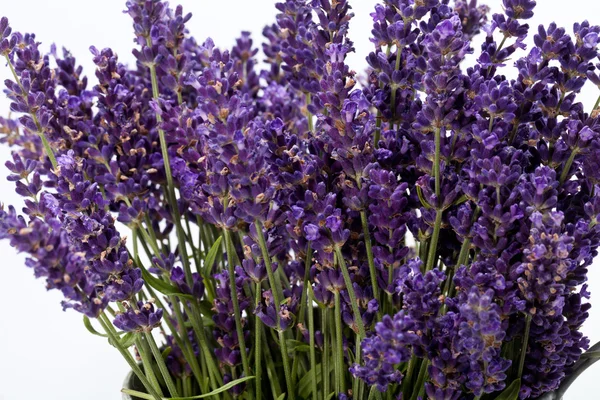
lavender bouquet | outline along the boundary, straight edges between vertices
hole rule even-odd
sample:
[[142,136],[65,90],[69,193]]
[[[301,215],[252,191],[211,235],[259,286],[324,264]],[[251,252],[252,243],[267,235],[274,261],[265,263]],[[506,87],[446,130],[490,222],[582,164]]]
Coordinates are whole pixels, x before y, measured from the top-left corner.
[[[385,0],[373,11],[372,52],[366,58],[368,71],[362,82],[344,61],[354,47],[347,34],[352,12],[347,0],[287,0],[277,4],[277,21],[264,29],[261,57],[248,33],[242,33],[232,50],[221,50],[209,39],[199,44],[185,28],[191,16],[158,0],[130,0],[125,5],[134,25],[136,66],[122,65],[112,50],[92,48],[97,83],[91,88],[69,51],[41,54],[35,35],[12,32],[6,18],[0,19],[0,51],[13,74],[4,82],[14,115],[0,121],[3,142],[13,148],[9,179],[26,201],[22,211],[4,207],[0,213],[0,236],[28,255],[26,265],[64,296],[63,307],[81,312],[89,332],[107,338],[129,364],[134,376],[122,391],[136,399],[394,399],[471,400],[560,399],[573,380],[599,357],[600,344],[590,347],[580,328],[588,315],[586,276],[600,242],[600,98],[589,111],[576,98],[586,81],[600,88],[598,49],[600,27],[581,22],[569,33],[553,24],[538,27],[531,50],[524,46],[535,4],[533,0],[503,0],[504,14],[487,15],[489,9],[473,0]],[[483,29],[486,40],[477,52],[469,43]],[[506,79],[503,69],[517,69],[517,79]],[[472,52],[472,66],[461,65]]]

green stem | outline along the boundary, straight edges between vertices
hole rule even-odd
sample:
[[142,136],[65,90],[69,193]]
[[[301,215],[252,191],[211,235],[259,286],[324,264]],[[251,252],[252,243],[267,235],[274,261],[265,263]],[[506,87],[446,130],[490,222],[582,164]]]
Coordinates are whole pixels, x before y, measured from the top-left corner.
[[307,114],[307,119],[309,132],[311,133],[314,131],[313,114],[308,111],[308,107],[311,103],[311,95],[310,93],[306,93],[305,98],[306,98]]
[[[261,380],[262,376],[262,367],[261,363],[262,359],[262,323],[257,313],[255,316],[255,327],[254,325],[255,333],[255,350],[254,354],[255,360],[255,369],[254,373],[255,377],[255,388],[256,392],[255,396],[256,400],[262,400],[262,384]],[[262,292],[261,287],[261,283],[257,281],[256,285],[255,296],[255,306],[258,307],[261,303],[261,298]]]
[[295,399],[295,395],[294,386],[286,340],[284,332],[280,328],[280,314],[278,308],[281,303],[281,298],[279,294],[280,287],[277,283],[272,269],[272,265],[263,231],[262,224],[257,220],[255,224],[259,244],[267,272],[269,283],[271,287],[277,315],[276,320],[276,329],[278,333],[286,383],[288,391],[288,399],[293,400]]
[[[168,199],[172,209],[172,214],[176,230],[176,234],[178,242],[178,247],[188,285],[193,286],[193,279],[187,252],[185,236],[181,222],[181,217],[175,193],[174,185],[167,145],[164,130],[159,126],[162,122],[162,116],[158,113],[156,113],[157,128],[164,165],[167,184]],[[158,100],[160,96],[158,86],[156,67],[154,64],[150,64],[149,67],[151,76],[153,100]],[[152,42],[150,37],[146,37],[147,46],[152,47]]]
[[420,391],[424,384],[427,372],[427,368],[429,364],[428,360],[423,360],[415,386],[410,400],[417,400]]
[[[182,348],[186,354],[198,383],[201,388],[206,388],[199,372],[199,367],[194,355],[192,345],[189,339],[185,323],[179,304],[178,299],[174,296],[168,296],[169,300],[173,306],[172,308],[174,312],[180,332],[179,335],[185,346]],[[209,379],[211,386],[216,390],[222,383],[222,378],[212,358],[212,353],[208,347],[204,333],[201,317],[199,323],[193,323],[192,326],[194,332],[200,345],[207,364],[209,368],[211,379]],[[141,233],[141,242],[149,257],[150,255],[146,245],[150,244],[155,256],[160,257],[160,251],[157,246],[155,241],[151,239],[147,231],[140,227],[136,229]],[[192,322],[196,321],[193,314],[190,310],[189,315]],[[184,308],[186,304],[182,302]],[[140,269],[143,266],[139,265]]]
[[408,366],[406,375],[403,379],[401,392],[405,395],[409,394],[410,387],[409,387],[411,382],[418,359],[417,357],[413,355],[410,360]]
[[[57,169],[58,164],[56,158],[52,149],[44,133],[40,123],[35,112],[29,112],[29,114],[32,118],[36,126],[37,132],[36,132],[40,138],[47,155],[49,158],[54,169]],[[28,98],[28,94],[21,82],[8,55],[9,54],[5,54],[5,58],[13,76],[16,82],[20,88],[22,92],[23,97],[25,100]]]
[[233,244],[231,234],[228,230],[224,229],[223,233],[225,240],[225,245],[228,259],[227,262],[230,284],[231,299],[233,305],[235,322],[237,335],[242,361],[243,368],[245,376],[251,376],[250,373],[248,358],[241,319],[241,314],[235,278],[234,254]]
[[323,400],[326,400],[329,394],[330,390],[330,384],[329,363],[330,359],[329,354],[329,346],[328,317],[328,313],[329,309],[327,306],[322,310],[321,319],[321,327],[324,344],[321,364],[322,368],[323,394]]
[[203,354],[204,354],[211,379],[211,384],[217,387],[223,384],[222,378],[219,370],[215,362],[212,357],[213,352],[208,345],[208,341],[206,337],[204,324],[202,320],[202,316],[198,314],[197,309],[188,307],[183,301],[182,303],[183,307],[191,321],[193,326],[195,327],[194,332]]
[[[392,113],[392,119],[395,119],[396,113],[396,100],[397,92],[398,88],[394,86],[393,82],[391,85],[391,94],[390,109]],[[395,71],[398,71],[400,67],[401,54],[401,50],[402,49],[398,48],[396,54],[395,67]]]
[[162,395],[157,392],[137,364],[130,353],[124,348],[120,344],[119,338],[117,336],[108,326],[112,326],[106,315],[103,312],[98,318],[98,320],[103,327],[106,333],[111,339],[115,346],[122,355],[134,373],[151,396],[156,400],[162,400]]
[[[369,269],[371,284],[374,298],[379,300],[379,292],[375,265],[372,247],[372,243],[368,226],[368,222],[366,212],[364,210],[360,212],[362,226]],[[381,309],[378,315],[380,321],[381,318]]]
[[188,397],[193,395],[192,386],[192,382],[189,376],[184,376],[183,381],[183,390],[185,394],[183,395]]
[[575,158],[578,153],[578,149],[574,148],[571,153],[565,165],[560,177],[560,184],[564,183],[568,175]]
[[[365,328],[362,319],[355,293],[349,273],[347,266],[340,248],[337,245],[335,248],[336,258],[341,270],[351,303],[351,307],[353,311],[354,319],[358,329],[358,334],[362,341],[366,336]],[[357,354],[357,364],[360,360],[360,355]]]
[[441,175],[440,171],[441,163],[441,128],[436,128],[435,133],[435,150],[433,167],[433,171],[435,182],[435,191],[437,206],[441,208],[441,201],[440,197],[441,187]]
[[[177,344],[182,350],[185,360],[190,366],[195,379],[203,392],[208,392],[208,387],[202,377],[207,375],[205,370],[203,373],[193,350],[190,351],[191,347],[191,342],[189,348],[188,346],[181,337],[179,332],[173,324],[172,318],[178,319],[175,316],[164,317],[163,319],[167,325],[173,337]],[[157,304],[161,309],[165,310],[167,309],[156,295],[153,289],[148,285],[146,285],[146,290],[148,290],[150,297],[154,298]]]
[[268,345],[263,346],[263,351],[267,369],[267,375],[271,386],[272,398],[274,399],[278,399],[282,392],[279,382],[279,380],[276,369],[268,342],[265,330],[261,328],[262,334],[262,341]]
[[335,291],[334,294],[335,310],[334,314],[335,318],[336,346],[336,364],[337,368],[336,375],[336,391],[338,395],[346,392],[345,379],[344,356],[342,325],[342,313],[340,301],[340,295],[339,291]]
[[596,101],[593,108],[592,107],[592,112],[597,109],[600,104],[600,96],[599,96]]
[[142,360],[142,364],[144,368],[144,372],[149,381],[160,395],[163,396],[163,393],[161,389],[160,384],[154,372],[150,355],[150,350],[147,342],[143,341],[138,337],[135,342],[136,346],[137,346],[139,355]]
[[436,213],[436,217],[434,226],[434,230],[429,245],[429,252],[427,258],[426,271],[432,270],[435,265],[437,248],[437,245],[441,228],[442,216],[442,210],[437,208]]
[[160,371],[164,379],[168,389],[171,397],[179,397],[179,394],[160,351],[151,333],[152,332],[144,332],[145,337],[148,344]]
[[526,323],[523,341],[521,348],[521,353],[519,366],[518,373],[518,378],[521,378],[523,372],[525,359],[527,351],[530,330],[532,318],[531,314],[528,314],[526,318]]
[[318,393],[317,390],[316,352],[315,334],[314,317],[314,313],[312,289],[307,289],[309,290],[308,297],[309,301],[308,314],[309,344],[310,370],[311,377],[312,397],[313,400],[317,400]]
[[[308,287],[310,284],[309,280],[310,276],[310,270],[312,259],[312,249],[311,244],[312,243],[308,242],[305,258],[305,271],[303,281],[303,290],[301,295],[300,304],[300,308],[298,316],[297,323],[305,324],[305,311],[307,307]],[[295,356],[293,361],[292,370],[292,375],[296,380],[297,373],[300,357]],[[298,329],[296,336],[296,340],[301,340],[302,336],[302,332]],[[308,308],[312,307],[312,304],[308,304]]]

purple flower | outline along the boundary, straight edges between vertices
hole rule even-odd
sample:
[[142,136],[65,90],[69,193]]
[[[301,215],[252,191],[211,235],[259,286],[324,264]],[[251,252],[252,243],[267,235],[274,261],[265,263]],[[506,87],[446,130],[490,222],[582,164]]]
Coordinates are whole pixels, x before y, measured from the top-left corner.
[[143,303],[141,301],[137,303],[137,307],[129,307],[125,312],[117,314],[114,320],[114,325],[118,328],[126,332],[150,332],[155,327],[159,325],[161,321],[163,313],[163,309],[155,309],[154,305],[150,302]]

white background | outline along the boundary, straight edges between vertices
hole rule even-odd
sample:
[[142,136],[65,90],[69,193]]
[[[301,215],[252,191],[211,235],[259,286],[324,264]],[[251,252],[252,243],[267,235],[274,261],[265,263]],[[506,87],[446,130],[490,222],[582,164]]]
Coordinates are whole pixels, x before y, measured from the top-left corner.
[[[60,305],[61,293],[46,292],[43,282],[33,278],[32,272],[24,266],[24,257],[18,254],[5,242],[0,242],[0,400],[115,400],[120,398],[121,383],[129,368],[115,349],[109,346],[104,339],[89,334],[81,323],[81,315],[73,311],[63,312]],[[61,0],[0,0],[0,15],[8,16],[14,31],[35,32],[45,52],[52,42],[70,49],[90,79],[90,89],[95,81],[93,64],[88,47],[93,45],[99,48],[112,47],[124,62],[132,63],[132,31],[130,17],[122,12],[126,1],[114,0],[93,1]],[[228,0],[224,1],[192,0],[179,0],[185,10],[194,14],[187,26],[199,42],[210,36],[218,46],[230,48],[240,31],[247,30],[254,34],[255,44],[262,43],[261,32],[264,25],[273,23],[276,12],[272,0]],[[590,17],[592,23],[600,23],[600,4],[590,0],[539,0],[536,15],[529,23],[535,30],[541,22],[546,25],[553,20],[570,30],[573,23]],[[372,48],[369,40],[371,25],[370,13],[377,0],[352,0],[356,15],[351,24],[351,36],[358,52],[349,60],[356,72],[362,72],[366,65],[364,58]],[[589,277],[594,307],[583,329],[593,343],[600,341],[600,265],[593,265]],[[599,399],[596,380],[600,372],[600,362],[583,375],[566,395],[565,400]],[[20,200],[14,192],[12,183],[6,181],[7,172],[3,165],[9,157],[9,150],[3,146],[0,150],[0,203],[20,205]],[[592,106],[597,96],[594,86],[584,89],[584,105]],[[0,99],[0,115],[7,115],[9,102],[2,95]],[[487,0],[494,12],[501,12],[501,0]],[[0,80],[9,78],[9,70],[0,61]]]

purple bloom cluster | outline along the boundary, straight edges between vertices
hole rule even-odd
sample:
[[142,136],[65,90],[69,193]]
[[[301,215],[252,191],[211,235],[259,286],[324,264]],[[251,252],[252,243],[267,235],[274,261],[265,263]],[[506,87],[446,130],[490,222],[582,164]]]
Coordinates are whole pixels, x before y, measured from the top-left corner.
[[[5,87],[17,120],[0,118],[1,141],[13,147],[9,179],[26,202],[21,216],[11,207],[0,211],[0,235],[28,256],[26,264],[53,289],[61,289],[67,306],[106,323],[105,311],[114,314],[114,326],[134,337],[139,353],[153,348],[150,331],[159,326],[166,339],[166,356],[156,360],[171,397],[180,397],[170,375],[188,395],[204,394],[230,382],[255,376],[257,380],[236,383],[228,392],[237,398],[287,395],[291,400],[335,392],[338,398],[366,399],[372,389],[404,398],[455,399],[491,398],[518,382],[519,399],[537,398],[558,388],[581,364],[578,359],[589,344],[579,329],[588,316],[586,276],[600,242],[600,99],[590,111],[577,98],[587,81],[600,88],[599,59],[600,27],[584,22],[575,24],[571,33],[553,23],[536,28],[531,49],[525,46],[536,1],[502,0],[504,13],[489,15],[489,8],[473,0],[384,0],[375,7],[365,80],[361,80],[346,61],[355,50],[347,32],[353,15],[349,0],[286,0],[276,4],[276,22],[263,29],[265,68],[261,67],[258,48],[249,32],[243,32],[231,49],[220,49],[210,38],[198,43],[186,29],[191,16],[161,0],[130,0],[125,7],[133,22],[135,66],[122,65],[113,50],[91,48],[97,82],[92,89],[70,52],[42,54],[34,34],[13,33],[6,18],[0,19],[0,51],[15,72]],[[470,42],[480,31],[486,35],[479,51]],[[130,228],[133,239],[127,243],[117,227]],[[517,77],[510,80],[502,73],[512,63]],[[472,65],[465,67],[467,56],[475,53]]]

